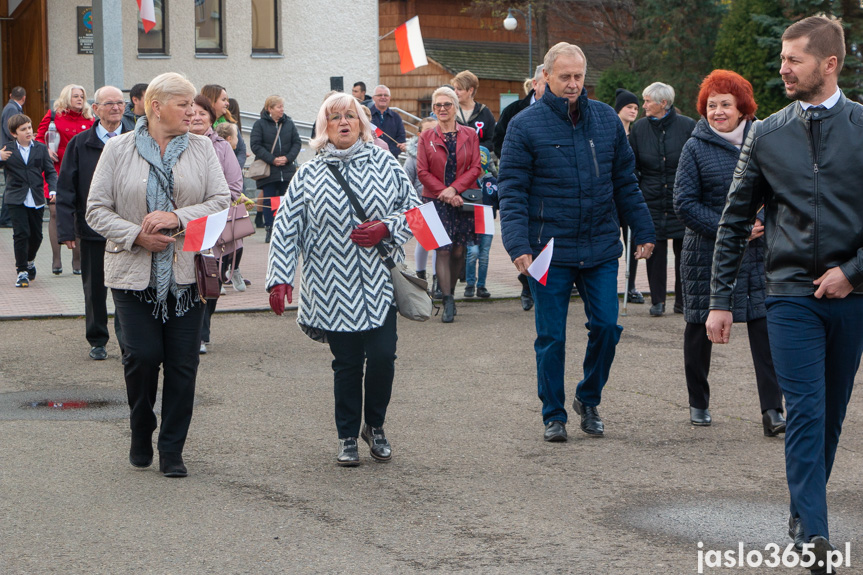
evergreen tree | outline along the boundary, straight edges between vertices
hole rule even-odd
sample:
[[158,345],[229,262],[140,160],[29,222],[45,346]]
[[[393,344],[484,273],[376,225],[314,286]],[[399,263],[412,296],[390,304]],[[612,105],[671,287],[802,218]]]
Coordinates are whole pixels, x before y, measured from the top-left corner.
[[697,117],[696,103],[699,86],[704,77],[713,69],[713,52],[718,30],[727,5],[723,0],[642,0],[637,9],[637,28],[631,52],[637,59],[637,72],[648,84],[658,80],[671,85],[676,91],[675,105],[686,115]]
[[783,15],[781,8],[774,0],[735,0],[722,22],[716,43],[713,64],[714,68],[731,70],[737,72],[752,83],[758,109],[757,116],[764,118],[786,106],[789,102],[784,92],[779,74],[779,62],[780,44],[769,37],[774,33],[769,24],[769,19],[781,19]]
[[[595,99],[599,100],[614,106],[617,88],[622,88],[626,89],[639,96],[645,86],[647,85],[639,75],[631,70],[626,64],[620,63],[616,63],[610,67],[606,68],[600,76],[595,88],[594,95]],[[590,68],[587,73],[590,74]]]

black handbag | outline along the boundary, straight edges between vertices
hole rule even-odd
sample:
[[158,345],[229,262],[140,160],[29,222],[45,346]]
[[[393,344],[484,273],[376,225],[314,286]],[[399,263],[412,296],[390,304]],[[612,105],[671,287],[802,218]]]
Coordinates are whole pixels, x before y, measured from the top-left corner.
[[478,188],[472,188],[466,190],[462,192],[461,196],[465,203],[469,203],[482,204],[483,200],[482,190]]
[[[380,241],[375,247],[391,274],[394,296],[399,314],[408,319],[416,321],[426,321],[432,316],[433,302],[428,293],[428,282],[406,271],[405,265],[397,265]],[[333,164],[326,164],[347,195],[356,213],[362,221],[366,221],[369,219],[347,181]]]

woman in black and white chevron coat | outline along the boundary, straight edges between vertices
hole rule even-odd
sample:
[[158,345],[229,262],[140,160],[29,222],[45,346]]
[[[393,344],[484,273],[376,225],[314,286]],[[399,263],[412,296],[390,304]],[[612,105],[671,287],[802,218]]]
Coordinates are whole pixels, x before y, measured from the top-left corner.
[[[382,429],[392,389],[396,343],[396,312],[390,275],[374,246],[381,241],[398,263],[404,260],[402,245],[412,236],[403,212],[421,204],[413,186],[393,155],[373,144],[373,128],[352,95],[334,94],[326,99],[316,119],[316,136],[310,142],[320,153],[296,172],[274,222],[266,284],[273,312],[282,315],[286,299],[292,303],[294,277],[299,256],[303,261],[303,292],[297,322],[309,338],[329,344],[334,357],[335,414],[339,440],[338,465],[358,466],[357,435],[369,444],[374,460],[389,461],[393,451]],[[346,179],[369,219],[361,221],[330,167],[334,166]],[[366,419],[360,433],[363,414]]]

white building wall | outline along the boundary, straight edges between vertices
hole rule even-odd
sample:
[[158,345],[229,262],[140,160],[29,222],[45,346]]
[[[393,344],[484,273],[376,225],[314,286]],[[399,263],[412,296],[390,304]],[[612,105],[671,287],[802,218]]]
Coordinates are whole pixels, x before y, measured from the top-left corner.
[[[190,0],[174,0],[169,3],[168,26],[168,58],[140,57],[137,52],[137,4],[131,1],[123,2],[124,90],[139,82],[146,82],[162,72],[173,71],[185,74],[197,88],[212,82],[225,86],[230,96],[238,100],[243,111],[259,112],[267,95],[280,94],[286,99],[286,113],[298,121],[312,122],[324,95],[330,88],[330,76],[343,76],[347,92],[355,81],[363,80],[372,89],[378,82],[378,0],[332,0],[326,1],[280,0],[280,58],[252,57],[251,0],[223,0],[225,58],[202,57],[195,54],[194,2]],[[63,86],[71,83],[83,85],[91,99],[93,91],[93,56],[77,54],[76,2],[65,0],[47,0],[50,78],[49,98],[57,98]]]

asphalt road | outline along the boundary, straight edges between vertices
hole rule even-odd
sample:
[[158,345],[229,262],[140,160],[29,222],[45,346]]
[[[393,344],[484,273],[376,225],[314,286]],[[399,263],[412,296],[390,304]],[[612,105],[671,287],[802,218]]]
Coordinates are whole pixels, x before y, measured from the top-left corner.
[[[87,411],[24,407],[32,399],[60,400],[81,397],[123,398],[123,381],[116,343],[110,342],[107,362],[88,360],[83,319],[0,321],[0,570],[1,574],[540,573],[615,574],[696,574],[700,541],[705,549],[762,549],[771,541],[786,546],[787,497],[782,439],[763,437],[746,329],[736,326],[730,346],[714,346],[712,428],[690,427],[682,365],[682,315],[649,318],[646,306],[631,306],[600,412],[607,426],[604,439],[587,437],[572,420],[567,444],[545,444],[535,381],[533,317],[512,300],[460,303],[455,324],[400,322],[396,382],[386,426],[395,451],[391,464],[374,463],[361,443],[362,466],[352,469],[337,468],[330,350],[304,337],[291,313],[281,318],[265,313],[220,314],[214,318],[212,352],[202,358],[198,376],[197,405],[185,454],[191,476],[180,480],[163,478],[156,469],[136,470],[128,464],[128,413],[123,409]],[[863,400],[853,396],[829,488],[833,542],[851,544],[851,566],[841,573],[863,573],[861,470],[863,462]],[[567,393],[571,399],[579,377],[586,333],[579,299],[570,306]],[[800,568],[707,569],[703,572],[806,573]]]

